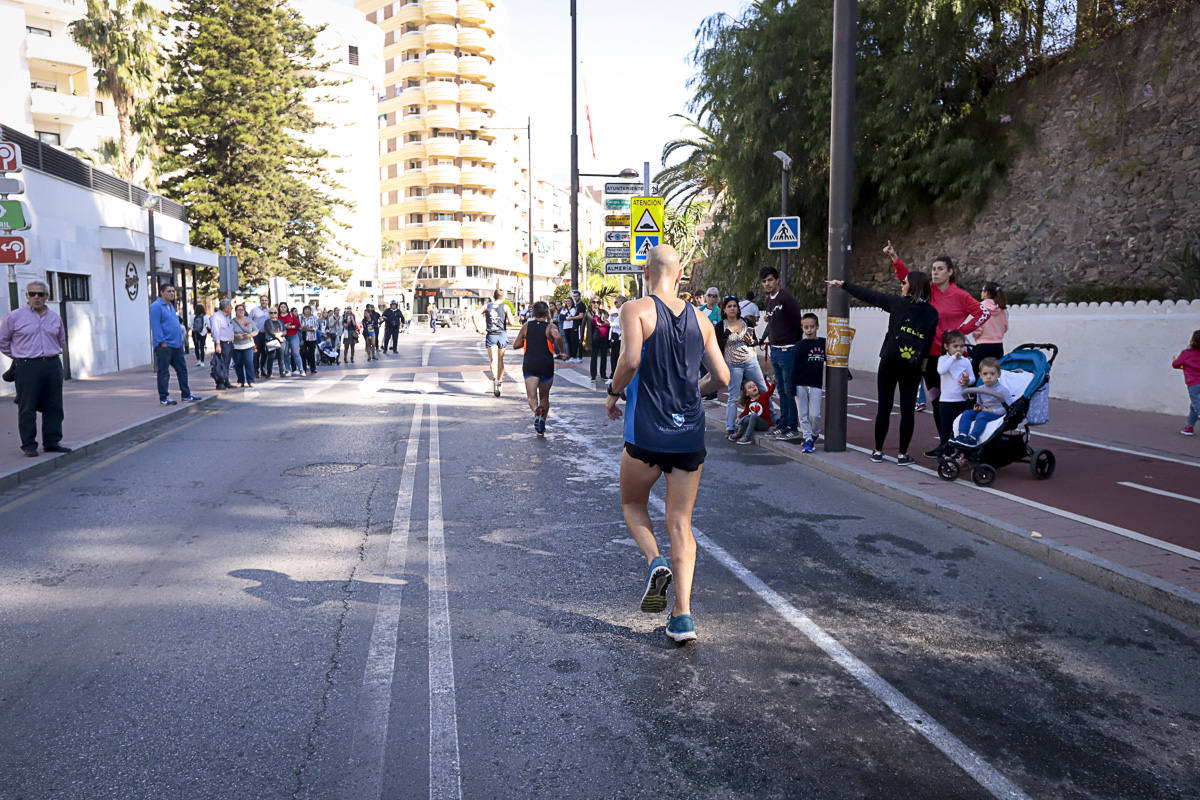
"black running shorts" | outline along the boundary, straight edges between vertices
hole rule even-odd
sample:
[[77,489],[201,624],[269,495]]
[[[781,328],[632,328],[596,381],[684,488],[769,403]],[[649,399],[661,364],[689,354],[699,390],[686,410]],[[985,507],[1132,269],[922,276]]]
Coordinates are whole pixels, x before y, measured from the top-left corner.
[[703,448],[697,451],[682,453],[667,453],[651,451],[626,442],[625,449],[630,456],[651,466],[661,468],[663,472],[669,473],[675,468],[690,472],[698,470],[704,462],[707,450]]

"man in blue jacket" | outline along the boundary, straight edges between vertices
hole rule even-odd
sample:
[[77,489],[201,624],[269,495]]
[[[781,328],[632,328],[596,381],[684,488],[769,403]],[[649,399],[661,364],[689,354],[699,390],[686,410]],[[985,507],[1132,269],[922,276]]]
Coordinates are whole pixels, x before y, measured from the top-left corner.
[[183,329],[175,308],[175,287],[167,282],[159,285],[159,297],[150,307],[150,324],[157,371],[157,387],[161,404],[168,407],[177,403],[169,398],[169,368],[174,367],[181,393],[181,400],[191,402],[199,399],[191,394],[188,384],[187,368],[183,350]]

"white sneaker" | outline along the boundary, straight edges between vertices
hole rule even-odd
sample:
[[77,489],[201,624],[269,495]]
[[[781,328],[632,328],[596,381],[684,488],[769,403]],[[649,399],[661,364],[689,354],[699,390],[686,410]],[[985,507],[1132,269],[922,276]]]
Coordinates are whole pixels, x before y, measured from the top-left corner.
[[296,370],[292,370],[290,374],[292,376],[300,376],[300,372]]

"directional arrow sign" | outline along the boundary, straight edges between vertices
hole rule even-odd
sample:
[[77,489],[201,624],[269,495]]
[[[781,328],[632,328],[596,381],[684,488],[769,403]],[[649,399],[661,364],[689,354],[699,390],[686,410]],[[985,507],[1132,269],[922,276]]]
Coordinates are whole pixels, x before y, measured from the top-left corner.
[[767,235],[768,250],[800,249],[799,216],[788,216],[786,217],[772,217],[768,218]]
[[605,248],[605,257],[614,259],[629,258],[630,254],[630,248],[627,246],[609,246]]
[[616,194],[635,195],[642,191],[644,187],[642,183],[625,183],[614,182],[610,183],[606,183],[603,191],[607,194]]
[[623,231],[618,230],[614,231],[605,231],[605,242],[628,242],[630,239],[630,235],[628,231]]
[[606,209],[613,210],[624,210],[629,208],[629,200],[626,198],[606,198],[605,203]]
[[0,172],[14,172],[22,170],[22,166],[20,150],[16,144],[12,142],[0,141]]
[[622,216],[614,215],[607,215],[605,218],[605,225],[609,227],[628,227],[630,224],[630,216],[626,215]]
[[29,256],[27,244],[21,236],[0,236],[0,263],[7,264],[25,264],[29,262]]
[[16,231],[28,229],[29,225],[23,202],[12,200],[0,201],[0,230]]
[[605,274],[641,274],[643,271],[643,267],[621,262],[605,262]]

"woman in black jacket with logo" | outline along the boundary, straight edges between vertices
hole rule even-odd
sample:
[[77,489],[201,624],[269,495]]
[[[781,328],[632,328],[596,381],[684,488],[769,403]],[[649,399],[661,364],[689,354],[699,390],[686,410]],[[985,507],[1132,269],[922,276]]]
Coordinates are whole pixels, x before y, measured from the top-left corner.
[[850,283],[836,280],[826,281],[829,286],[842,288],[854,297],[889,312],[888,330],[881,348],[877,379],[878,391],[878,405],[875,423],[875,448],[871,455],[872,461],[883,462],[883,444],[887,434],[897,385],[900,397],[900,420],[898,465],[905,466],[915,463],[907,452],[915,428],[915,406],[918,387],[921,380],[923,363],[929,355],[939,318],[938,312],[929,302],[931,291],[929,277],[923,272],[910,272],[902,283],[902,295],[883,293]]

